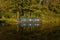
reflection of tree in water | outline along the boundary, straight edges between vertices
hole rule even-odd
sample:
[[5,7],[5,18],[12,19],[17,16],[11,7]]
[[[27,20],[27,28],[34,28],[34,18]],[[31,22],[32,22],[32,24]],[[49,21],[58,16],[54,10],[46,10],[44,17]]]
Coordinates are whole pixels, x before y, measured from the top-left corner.
[[[7,40],[28,40],[26,39],[31,40],[53,40],[57,39],[60,40],[59,37],[60,39],[60,27],[58,26],[54,28],[46,28],[43,30],[41,30],[41,27],[35,27],[35,29],[34,29],[30,31],[29,32],[30,28],[27,32],[28,27],[27,26],[25,31],[24,27],[20,27],[19,32],[17,32],[17,31],[13,29],[13,30],[9,28],[13,27],[13,26],[11,26],[7,27],[9,26],[4,26],[4,29],[3,27],[1,32],[3,33],[0,33],[0,39],[5,40],[3,39]],[[14,26],[14,28],[15,27],[17,26]],[[48,27],[48,26],[47,25],[47,27]],[[56,38],[56,36],[57,36],[57,37]],[[9,39],[7,39],[7,38],[8,38]]]
[[[10,29],[5,27],[2,31],[2,33],[0,33],[0,39],[5,40],[3,39],[9,40],[28,40],[26,39],[31,40],[53,40],[57,39],[60,40],[59,37],[60,39],[60,34],[59,32],[60,28],[59,30],[60,27],[50,29],[46,29],[46,28],[43,30],[38,30],[40,29],[35,30],[37,29],[30,31],[26,32],[28,31],[25,30],[17,32],[12,30],[8,30]],[[23,30],[23,27],[22,28]],[[21,28],[20,27],[20,29],[21,29]],[[57,36],[57,37],[56,38],[56,36]],[[3,37],[3,38],[2,39],[2,37]],[[7,38],[8,38],[9,39],[7,39]]]

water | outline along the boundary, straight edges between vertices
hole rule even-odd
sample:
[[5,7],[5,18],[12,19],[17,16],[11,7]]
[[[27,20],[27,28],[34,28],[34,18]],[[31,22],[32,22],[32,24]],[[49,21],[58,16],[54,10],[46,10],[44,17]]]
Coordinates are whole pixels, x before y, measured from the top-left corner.
[[58,26],[50,24],[41,24],[41,26],[35,27],[30,27],[32,26],[28,27],[29,26],[25,27],[20,27],[19,25],[19,31],[17,33],[17,25],[5,23],[1,23],[3,24],[0,24],[0,28],[1,26],[0,31],[0,40],[60,40],[60,26]]

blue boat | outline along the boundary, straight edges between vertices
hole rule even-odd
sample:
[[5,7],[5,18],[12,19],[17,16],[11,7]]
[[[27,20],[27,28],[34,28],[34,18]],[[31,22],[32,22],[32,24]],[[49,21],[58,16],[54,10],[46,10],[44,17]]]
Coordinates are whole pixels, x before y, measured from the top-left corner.
[[38,18],[20,18],[20,22],[23,21],[40,21],[40,19]]

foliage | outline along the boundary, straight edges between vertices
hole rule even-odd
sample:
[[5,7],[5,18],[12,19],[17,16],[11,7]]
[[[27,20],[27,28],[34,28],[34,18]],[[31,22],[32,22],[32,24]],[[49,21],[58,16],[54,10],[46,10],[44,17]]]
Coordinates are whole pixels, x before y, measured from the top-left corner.
[[[0,26],[3,26],[2,27],[0,30],[0,40],[6,40],[4,39],[9,40],[21,40],[19,39],[24,40],[60,40],[60,35],[59,31],[60,27],[59,29],[60,25],[60,0],[0,0],[0,19],[5,19],[6,20],[4,24],[3,22],[2,25],[1,24],[0,22]],[[17,32],[16,31],[17,26],[16,28],[17,25],[13,23],[17,22],[16,21],[18,17],[18,19],[22,17],[25,18],[41,18],[42,20],[41,19],[42,23],[41,26],[37,27],[19,27],[20,29],[19,30],[21,31]],[[57,35],[58,37],[59,38],[56,37]],[[55,28],[57,29],[54,29]]]
[[[16,17],[16,16],[14,16],[15,15],[17,14],[18,11],[20,13],[20,17],[24,16],[25,17],[25,16],[31,17],[32,16],[33,17],[33,16],[39,17],[38,15],[45,14],[43,13],[43,10],[45,10],[45,13],[47,10],[54,13],[60,13],[60,1],[59,0],[3,0],[0,2],[0,12],[3,11],[4,12],[3,15],[5,15],[6,14],[7,17],[8,15],[11,16],[12,19],[12,16]],[[13,15],[11,16],[11,14]],[[44,9],[42,10],[42,9]],[[47,13],[48,14],[48,12]],[[33,14],[33,16],[32,15]],[[37,14],[37,16],[36,15]],[[26,15],[24,16],[24,15]],[[42,4],[43,4],[43,5]],[[5,11],[5,12],[4,11]],[[1,13],[0,13],[1,14]],[[54,15],[54,14],[53,14]]]

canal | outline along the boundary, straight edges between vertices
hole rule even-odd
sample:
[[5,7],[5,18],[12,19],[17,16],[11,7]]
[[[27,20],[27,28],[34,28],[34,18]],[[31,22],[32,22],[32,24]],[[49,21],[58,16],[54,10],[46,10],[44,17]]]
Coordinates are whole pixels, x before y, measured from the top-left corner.
[[[2,24],[0,21],[0,40],[60,40],[60,26],[53,24],[53,25],[50,23],[44,23],[46,24],[43,23],[39,26],[28,26],[24,27],[18,26],[18,29],[17,26],[19,24],[14,24],[3,22]],[[18,30],[18,31],[17,32],[17,30]]]

